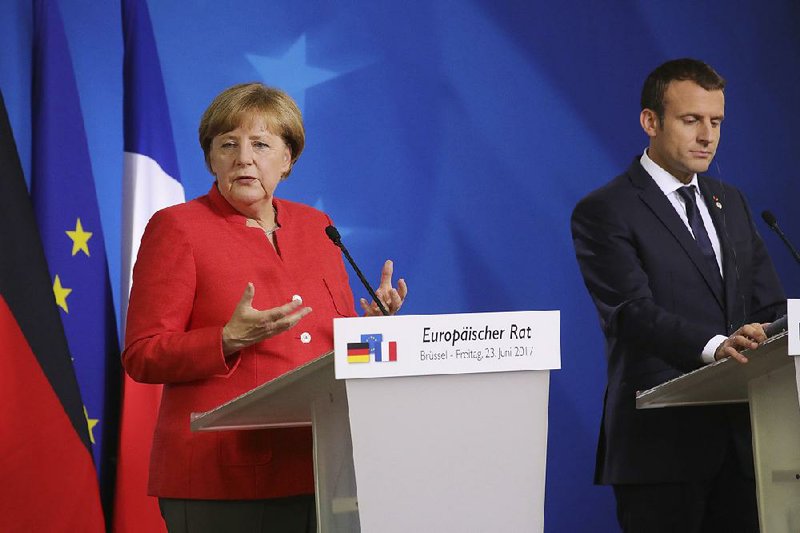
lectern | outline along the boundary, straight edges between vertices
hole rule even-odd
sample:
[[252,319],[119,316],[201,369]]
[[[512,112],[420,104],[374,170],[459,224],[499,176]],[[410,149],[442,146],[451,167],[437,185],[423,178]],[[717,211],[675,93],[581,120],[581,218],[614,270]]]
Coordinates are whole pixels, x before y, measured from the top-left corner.
[[191,431],[212,431],[309,426],[313,428],[315,476],[317,504],[318,530],[324,532],[344,532],[359,531],[355,483],[345,383],[334,378],[334,353],[330,352],[314,360],[252,390],[237,398],[210,411],[192,414]]
[[800,406],[798,402],[797,373],[794,358],[787,355],[788,335],[785,331],[769,339],[756,350],[745,352],[750,362],[741,364],[731,359],[725,359],[682,376],[637,395],[637,408],[654,408],[663,407],[692,408],[686,406],[749,402],[752,427],[760,528],[762,533],[795,533],[800,531]]
[[[436,327],[437,319],[416,317],[384,317],[345,324],[369,332],[369,339],[384,338],[397,346],[396,359],[429,365],[440,373],[428,375],[400,375],[362,379],[335,379],[335,354],[329,353],[208,412],[192,414],[192,431],[242,430],[271,427],[313,426],[318,528],[320,532],[417,533],[451,531],[543,531],[543,520],[549,384],[549,369],[559,366],[557,312],[547,317],[556,327],[535,341],[534,328],[524,330],[526,316],[500,312],[484,325],[485,331],[508,338],[511,330],[530,334],[524,343],[515,340],[516,354],[496,339],[471,346],[454,342],[440,349],[429,343],[421,355],[404,336],[419,322],[423,328]],[[485,320],[475,313],[460,331],[480,331],[476,321]],[[447,362],[468,367],[465,373],[446,373]],[[544,369],[518,370],[522,359],[530,366],[546,365]],[[374,352],[367,365],[389,365],[393,362],[378,362]],[[555,357],[535,359],[540,352],[552,353],[555,344]],[[403,369],[402,363],[380,369]],[[396,333],[390,327],[397,325],[406,333]],[[347,364],[348,353],[336,354]],[[368,345],[359,338],[353,344]]]

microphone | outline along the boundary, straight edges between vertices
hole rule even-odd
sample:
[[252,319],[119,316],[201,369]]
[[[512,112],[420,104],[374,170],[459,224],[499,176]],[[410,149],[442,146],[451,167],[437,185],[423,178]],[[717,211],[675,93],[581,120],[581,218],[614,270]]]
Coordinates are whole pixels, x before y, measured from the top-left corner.
[[770,338],[774,336],[787,330],[788,328],[788,320],[787,315],[784,315],[768,325],[764,330],[767,337]]
[[796,261],[800,264],[800,254],[791,243],[778,225],[775,215],[769,210],[762,211],[762,218],[765,222],[782,240],[793,256]]
[[325,229],[326,234],[333,244],[340,248],[362,283],[381,311],[384,316],[388,316],[389,312],[385,308],[365,278],[341,240],[340,232],[332,225],[328,225]]
[[[777,223],[775,215],[770,210],[764,210],[761,215],[765,223],[779,236],[791,253],[797,262],[800,263],[800,255],[788,239]],[[770,337],[787,330],[788,324],[787,314],[783,316],[773,322],[765,328],[765,334]]]

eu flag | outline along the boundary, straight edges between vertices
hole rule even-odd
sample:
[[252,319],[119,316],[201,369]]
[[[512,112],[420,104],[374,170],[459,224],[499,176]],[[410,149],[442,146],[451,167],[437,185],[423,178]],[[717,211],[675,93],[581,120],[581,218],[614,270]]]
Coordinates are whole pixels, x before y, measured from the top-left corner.
[[34,5],[34,33],[32,115],[32,160],[31,195],[50,273],[55,305],[59,311],[84,404],[83,409],[105,502],[112,494],[114,469],[108,463],[115,453],[121,372],[119,346],[102,229],[82,113],[71,61],[57,1],[35,0]]

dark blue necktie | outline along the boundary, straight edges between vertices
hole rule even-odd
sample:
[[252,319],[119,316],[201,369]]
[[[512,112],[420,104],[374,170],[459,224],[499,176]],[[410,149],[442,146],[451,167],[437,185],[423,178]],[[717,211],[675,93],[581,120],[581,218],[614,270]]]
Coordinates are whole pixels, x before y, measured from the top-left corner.
[[678,194],[682,197],[685,203],[688,222],[694,236],[696,242],[707,263],[715,275],[715,278],[721,282],[721,278],[719,268],[713,248],[695,200],[695,185],[683,186],[677,190]]

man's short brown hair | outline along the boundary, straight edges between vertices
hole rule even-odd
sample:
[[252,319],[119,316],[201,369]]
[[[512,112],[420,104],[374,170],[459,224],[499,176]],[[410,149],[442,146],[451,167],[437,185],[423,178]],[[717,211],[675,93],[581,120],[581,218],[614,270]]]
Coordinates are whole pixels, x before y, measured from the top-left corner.
[[655,112],[662,124],[664,119],[664,97],[670,82],[675,81],[691,80],[707,91],[718,90],[724,91],[726,82],[711,66],[697,59],[683,58],[666,62],[650,73],[644,83],[641,96],[641,110],[649,109]]

